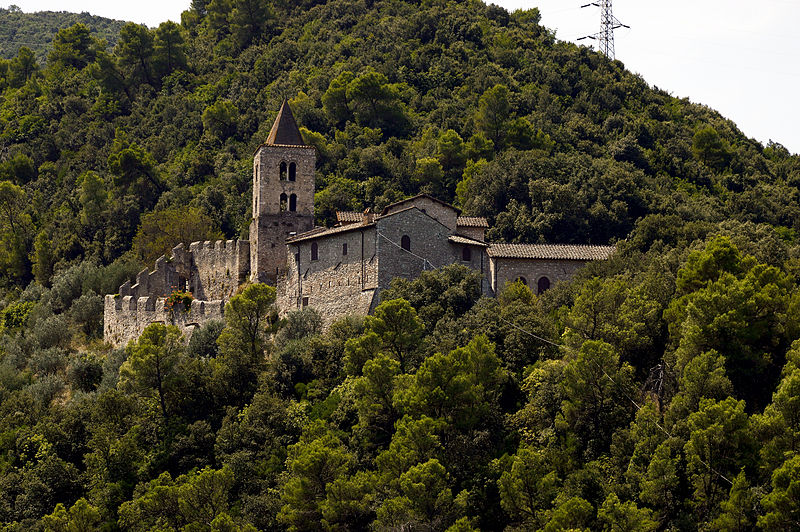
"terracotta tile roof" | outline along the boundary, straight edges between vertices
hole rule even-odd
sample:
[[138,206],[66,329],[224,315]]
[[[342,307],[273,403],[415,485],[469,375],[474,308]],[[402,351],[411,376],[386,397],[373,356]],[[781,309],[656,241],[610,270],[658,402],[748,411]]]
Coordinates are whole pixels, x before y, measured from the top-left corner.
[[350,223],[350,224],[328,228],[321,227],[287,238],[285,243],[294,243],[313,239],[343,233],[349,231],[375,226],[374,223],[365,224],[361,223]]
[[349,223],[355,223],[363,221],[363,213],[355,211],[336,211],[336,217],[338,222],[342,224]]
[[303,139],[295,120],[288,102],[284,100],[276,118],[266,142],[267,145],[305,146]]
[[615,246],[583,245],[528,244],[490,244],[488,251],[488,256],[495,258],[547,259],[556,260],[580,260],[584,261],[595,260],[607,260],[615,250]]
[[458,244],[471,245],[483,247],[489,247],[489,245],[483,242],[470,238],[459,235],[452,235],[447,239],[451,242]]
[[457,226],[468,227],[488,228],[489,226],[488,221],[483,217],[464,217],[462,216],[457,218]]
[[441,204],[452,209],[457,212],[460,212],[460,210],[452,205],[445,202],[428,194],[423,193],[415,196],[404,199],[386,206],[381,212],[380,215],[385,215],[391,209],[395,207],[414,200],[421,198],[427,198],[433,201]]

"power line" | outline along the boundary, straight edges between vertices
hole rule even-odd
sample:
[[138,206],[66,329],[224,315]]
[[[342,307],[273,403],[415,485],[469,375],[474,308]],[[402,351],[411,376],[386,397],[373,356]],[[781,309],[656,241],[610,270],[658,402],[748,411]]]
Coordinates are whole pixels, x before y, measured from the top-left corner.
[[[502,321],[510,325],[514,328],[542,342],[560,349],[563,349],[577,355],[577,351],[569,346],[559,344],[541,336],[537,335],[498,315],[497,317]],[[612,384],[617,387],[625,398],[634,406],[637,411],[641,410],[642,406],[637,403],[625,390],[622,386],[618,383],[594,360],[587,358],[591,363],[595,365]],[[430,264],[433,270],[433,264],[424,257],[416,254],[398,244],[381,233],[377,232],[378,235],[400,249],[423,261],[423,269],[425,269],[425,263]],[[725,476],[710,465],[698,456],[697,459],[702,464],[711,472],[715,474],[732,486],[732,482]],[[657,421],[653,421],[657,428],[671,439],[675,437],[668,431]]]
[[600,51],[610,59],[615,59],[614,30],[620,28],[630,28],[630,26],[624,24],[615,17],[612,12],[612,0],[601,0],[598,2],[592,2],[581,6],[581,8],[592,6],[599,7],[601,12],[601,27],[600,32],[577,39],[579,41],[585,39],[589,39],[598,40]]
[[[510,325],[516,329],[538,340],[548,344],[571,352],[577,354],[575,350],[565,345],[556,343],[524,329],[500,316],[498,316],[500,320]],[[643,407],[630,397],[621,385],[616,382],[597,362],[587,357],[586,360],[588,360],[597,367],[609,381],[617,387],[625,398],[629,400],[638,412]],[[732,486],[732,482],[725,476],[703,460],[698,456],[698,460],[710,471],[718,476]],[[653,421],[657,428],[661,430],[671,440],[674,436],[668,431],[657,421]]]
[[384,235],[380,232],[376,233],[382,238],[403,251],[423,261],[423,270],[427,270],[426,265],[430,265],[431,269],[435,269],[432,263],[425,258],[412,252],[401,245],[398,244]]

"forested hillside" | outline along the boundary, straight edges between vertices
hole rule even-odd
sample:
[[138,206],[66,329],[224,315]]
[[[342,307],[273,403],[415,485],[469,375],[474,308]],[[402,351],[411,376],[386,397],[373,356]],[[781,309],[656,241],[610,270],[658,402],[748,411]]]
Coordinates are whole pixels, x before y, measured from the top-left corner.
[[38,62],[43,63],[52,46],[53,39],[59,30],[80,23],[86,25],[96,38],[105,40],[110,46],[116,44],[119,32],[125,22],[94,16],[88,13],[50,12],[23,13],[18,7],[12,5],[7,9],[0,8],[0,58],[11,59],[16,56],[21,47],[26,47],[33,51]]
[[[179,24],[124,25],[114,48],[102,45],[82,23],[59,30],[44,64],[27,48],[0,64],[0,520],[7,530],[237,530],[452,530],[793,530],[800,519],[800,246],[800,159],[777,144],[762,146],[708,107],[674,98],[592,50],[557,41],[534,10],[511,12],[476,1],[329,0],[195,0]],[[491,241],[619,244],[613,260],[591,265],[574,279],[536,297],[523,285],[510,285],[496,300],[482,297],[475,273],[453,266],[393,285],[374,317],[344,319],[323,333],[312,309],[276,320],[273,288],[251,284],[228,304],[224,321],[201,328],[186,345],[173,328],[157,323],[123,350],[102,344],[102,297],[177,242],[248,234],[253,149],[264,141],[283,98],[289,99],[306,141],[318,148],[317,222],[330,223],[336,209],[378,208],[420,190],[460,205],[465,214],[489,217]]]

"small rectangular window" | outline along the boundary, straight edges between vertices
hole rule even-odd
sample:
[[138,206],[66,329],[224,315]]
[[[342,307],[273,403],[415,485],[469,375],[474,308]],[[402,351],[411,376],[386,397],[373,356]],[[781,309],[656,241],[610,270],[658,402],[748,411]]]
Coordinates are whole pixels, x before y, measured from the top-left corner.
[[302,300],[302,305],[303,307],[307,307],[309,303],[309,298],[307,297],[303,297]]
[[345,256],[348,254],[348,247],[347,243],[343,243],[342,246],[342,255]]

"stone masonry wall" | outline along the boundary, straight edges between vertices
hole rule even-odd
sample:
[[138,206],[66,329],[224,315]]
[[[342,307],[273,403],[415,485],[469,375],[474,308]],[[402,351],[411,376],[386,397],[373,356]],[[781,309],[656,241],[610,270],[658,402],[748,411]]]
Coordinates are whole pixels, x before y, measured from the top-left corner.
[[189,288],[195,298],[201,300],[226,300],[231,298],[236,292],[240,284],[247,280],[250,268],[250,246],[248,241],[218,241],[194,242],[189,247],[192,260],[192,267],[189,279]]
[[458,234],[480,241],[485,241],[485,229],[480,227],[458,226],[457,231]]
[[286,271],[287,257],[286,239],[293,233],[299,234],[313,229],[313,217],[285,212],[280,214],[268,215],[263,215],[251,222],[250,232],[251,256],[250,262],[251,268],[250,277],[252,281],[263,282],[273,285],[277,283],[277,277]]
[[[250,228],[251,258],[250,257],[251,280],[276,284],[278,274],[283,272],[287,260],[285,242],[290,233],[298,234],[313,229],[314,223],[314,201],[316,153],[315,148],[307,146],[290,146],[266,145],[259,148],[254,157],[253,190],[253,217]],[[281,179],[280,166],[285,163],[288,168],[293,162],[296,166],[295,180]],[[291,212],[288,200],[293,194],[296,199],[295,210]],[[284,193],[288,202],[282,208],[280,198]]]
[[224,301],[192,301],[191,307],[188,312],[184,312],[182,308],[177,308],[171,313],[164,309],[166,299],[152,296],[138,297],[115,295],[106,295],[104,305],[104,340],[115,346],[124,346],[131,340],[137,339],[147,326],[152,323],[158,322],[170,325],[176,325],[188,339],[195,328],[210,320],[223,318]]
[[[377,243],[379,278],[379,290],[388,288],[392,278],[399,277],[407,279],[415,279],[423,271],[454,263],[462,263],[480,271],[481,254],[474,249],[472,260],[468,263],[461,262],[461,247],[448,241],[451,230],[418,209],[412,208],[391,216],[381,217],[377,222],[378,237]],[[400,248],[403,234],[410,237],[410,253]]]
[[137,274],[136,283],[132,285],[129,280],[119,287],[120,296],[130,296],[135,298],[149,296],[166,297],[177,288],[190,277],[192,268],[192,255],[186,251],[182,243],[172,249],[171,259],[166,259],[163,255],[156,260],[154,271],[145,269]]
[[[282,313],[302,308],[304,304],[318,311],[321,315],[325,326],[347,315],[366,315],[372,307],[378,281],[375,241],[376,233],[373,225],[341,233],[315,239],[318,246],[318,260],[311,261],[311,240],[288,244],[289,254],[288,271],[279,286],[278,306]],[[343,254],[343,245],[347,243],[347,255]]]
[[538,280],[542,277],[546,277],[550,280],[551,286],[557,282],[571,278],[587,262],[575,260],[545,260],[498,258],[492,258],[490,265],[490,276],[493,290],[497,293],[503,290],[507,283],[516,281],[518,277],[523,277],[527,282],[528,286],[536,293]]
[[[188,337],[193,329],[211,319],[222,319],[224,303],[234,295],[240,283],[249,276],[249,241],[193,242],[187,251],[182,243],[173,248],[170,258],[161,257],[157,260],[153,271],[144,270],[137,275],[136,283],[132,285],[129,280],[120,286],[118,295],[106,296],[104,304],[104,339],[115,346],[122,345],[137,337],[150,322],[170,323],[170,319],[181,328]],[[175,290],[189,288],[195,298],[189,313],[175,313],[172,319],[163,308],[165,299]]]
[[389,209],[387,215],[404,210],[411,206],[417,207],[421,211],[439,222],[448,228],[451,233],[456,231],[458,214],[456,210],[432,199],[424,196],[421,196],[402,203]]

